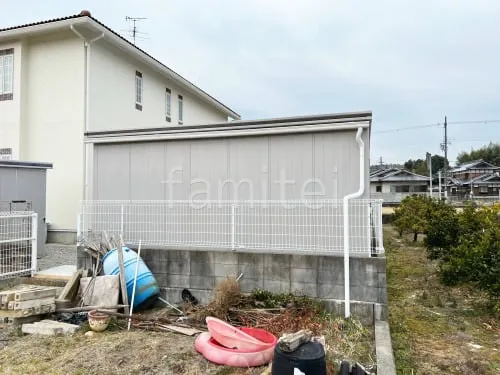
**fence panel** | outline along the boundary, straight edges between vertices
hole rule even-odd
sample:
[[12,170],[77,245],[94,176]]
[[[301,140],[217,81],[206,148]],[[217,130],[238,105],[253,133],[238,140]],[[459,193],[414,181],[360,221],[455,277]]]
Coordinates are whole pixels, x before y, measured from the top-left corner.
[[[236,250],[253,252],[268,251],[280,253],[297,253],[320,254],[343,253],[343,200],[312,200],[308,201],[84,201],[80,218],[79,240],[99,239],[105,231],[110,236],[117,237],[121,235],[125,243],[136,246],[139,242],[145,245],[181,249],[185,248],[219,250]],[[368,256],[374,253],[383,253],[382,238],[382,205],[380,200],[352,200],[349,205],[350,253]]]
[[0,279],[6,279],[18,276],[32,275],[36,272],[37,264],[37,214],[30,211],[10,211],[6,212],[0,212]]

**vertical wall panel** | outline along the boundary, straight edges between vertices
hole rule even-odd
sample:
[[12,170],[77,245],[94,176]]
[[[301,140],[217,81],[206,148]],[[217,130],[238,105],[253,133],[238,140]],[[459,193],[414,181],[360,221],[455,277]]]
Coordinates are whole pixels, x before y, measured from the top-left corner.
[[130,145],[130,198],[134,200],[160,200],[164,199],[164,169],[165,157],[164,159],[165,147],[163,142],[153,142],[151,143],[135,143]]
[[164,149],[165,147],[164,162],[164,179],[165,183],[164,190],[164,200],[188,200],[190,197],[191,161],[191,141],[173,141],[171,142],[162,142]]
[[118,144],[97,145],[95,149],[95,163],[94,184],[96,193],[94,197],[99,200],[124,200],[131,199],[130,190],[130,143]]

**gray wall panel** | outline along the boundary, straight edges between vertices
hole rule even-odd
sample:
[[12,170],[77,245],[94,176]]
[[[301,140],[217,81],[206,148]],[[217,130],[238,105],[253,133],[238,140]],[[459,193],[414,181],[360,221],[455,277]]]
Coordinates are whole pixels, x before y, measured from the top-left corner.
[[165,168],[164,175],[165,186],[163,191],[165,191],[163,199],[168,200],[188,200],[190,197],[191,161],[191,141],[179,141],[177,142],[162,142],[165,148],[164,161]]
[[94,181],[95,191],[94,199],[101,200],[125,200],[130,199],[131,176],[130,175],[130,143],[125,144],[112,144],[95,147],[95,165]]
[[165,149],[164,143],[158,142],[153,143],[141,143],[131,144],[130,149],[130,199],[139,200],[160,200],[164,199],[164,181],[165,159],[164,157]]

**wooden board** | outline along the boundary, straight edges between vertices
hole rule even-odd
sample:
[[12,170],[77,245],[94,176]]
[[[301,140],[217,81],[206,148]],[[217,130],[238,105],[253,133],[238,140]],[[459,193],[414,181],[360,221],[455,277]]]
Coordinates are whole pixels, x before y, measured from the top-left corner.
[[51,297],[56,297],[56,293],[57,289],[54,287],[41,287],[38,289],[30,290],[26,291],[22,291],[16,292],[14,297],[14,301],[19,302],[24,301],[44,298]]
[[48,313],[55,312],[55,304],[50,305],[42,306],[38,308],[30,308],[23,310],[0,310],[0,318],[4,317],[11,318],[18,318],[36,315],[44,314]]
[[[122,246],[119,246],[117,250],[118,251],[118,255],[120,274],[119,273],[121,289],[122,302],[124,305],[128,305],[128,295],[125,276],[124,265],[123,254],[123,250]],[[126,315],[129,315],[129,309],[127,306],[124,310],[124,311]]]
[[30,308],[35,308],[35,309],[41,306],[53,304],[55,304],[55,298],[53,297],[49,297],[47,298],[32,300],[23,301],[17,302],[19,301],[13,301],[9,302],[9,310],[24,310]]
[[80,270],[75,271],[72,276],[70,280],[69,280],[57,299],[66,300],[73,300],[76,296],[83,271],[83,269],[78,269]]

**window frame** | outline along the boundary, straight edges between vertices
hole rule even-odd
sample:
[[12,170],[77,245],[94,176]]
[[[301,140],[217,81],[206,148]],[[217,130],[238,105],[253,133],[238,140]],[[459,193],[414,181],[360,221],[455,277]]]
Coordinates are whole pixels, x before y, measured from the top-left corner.
[[178,124],[181,125],[183,124],[183,96],[179,94],[178,97]]
[[376,193],[382,193],[382,185],[376,185]]
[[142,111],[143,107],[143,76],[141,72],[137,71],[135,73],[135,108],[138,110]]
[[[8,48],[0,50],[0,101],[13,100],[14,82],[14,48]],[[8,91],[4,86],[8,78],[10,78],[9,86],[10,86]],[[5,78],[6,74],[6,67],[9,65],[10,71],[7,79]],[[9,61],[9,64],[6,63]]]
[[172,117],[171,110],[171,100],[172,94],[170,89],[166,87],[165,92],[165,119],[167,122],[171,122]]

